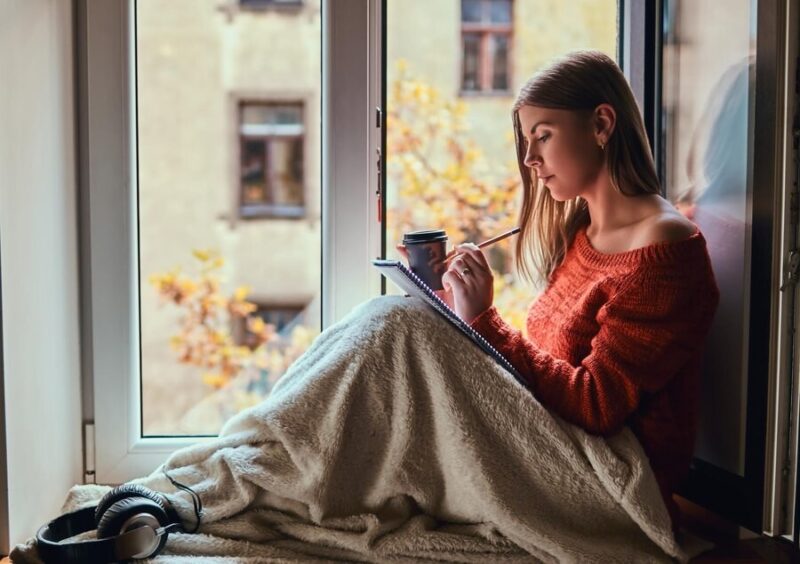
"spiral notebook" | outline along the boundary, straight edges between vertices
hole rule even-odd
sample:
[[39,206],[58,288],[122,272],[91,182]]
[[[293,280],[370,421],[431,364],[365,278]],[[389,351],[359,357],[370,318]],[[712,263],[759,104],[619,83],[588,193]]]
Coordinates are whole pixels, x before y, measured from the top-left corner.
[[372,264],[383,274],[409,295],[421,298],[483,350],[496,360],[500,365],[513,375],[520,384],[527,387],[525,381],[509,361],[499,352],[481,335],[465,322],[418,277],[401,262],[396,260],[373,259]]

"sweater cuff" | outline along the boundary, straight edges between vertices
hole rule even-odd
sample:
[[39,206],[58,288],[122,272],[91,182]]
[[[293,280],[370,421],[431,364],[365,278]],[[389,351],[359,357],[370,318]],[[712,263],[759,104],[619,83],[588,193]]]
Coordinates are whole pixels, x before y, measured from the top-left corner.
[[480,334],[491,341],[494,336],[499,337],[508,333],[508,327],[499,314],[495,306],[491,306],[475,318],[469,325]]

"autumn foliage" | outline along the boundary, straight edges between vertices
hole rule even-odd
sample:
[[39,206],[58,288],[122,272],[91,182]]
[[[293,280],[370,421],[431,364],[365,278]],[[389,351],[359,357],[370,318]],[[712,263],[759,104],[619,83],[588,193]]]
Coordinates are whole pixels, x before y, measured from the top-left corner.
[[[388,210],[389,241],[400,241],[404,232],[425,229],[445,229],[451,245],[463,242],[481,242],[517,226],[521,184],[515,158],[510,121],[507,127],[508,158],[505,162],[492,166],[488,164],[480,147],[470,136],[466,104],[461,99],[445,99],[437,89],[411,75],[407,63],[401,60],[397,65],[389,94],[387,121],[387,152],[388,192],[397,192],[396,203]],[[527,305],[533,297],[531,289],[520,284],[513,274],[513,243],[509,239],[485,250],[495,274],[495,306],[509,323],[522,329]],[[505,124],[497,124],[501,132]]]
[[[196,272],[193,276],[183,273],[178,267],[165,274],[156,274],[150,277],[150,283],[154,286],[163,302],[171,303],[181,309],[180,324],[177,333],[171,337],[170,344],[179,362],[197,367],[205,384],[216,390],[222,389],[236,381],[242,393],[238,397],[239,408],[259,403],[295,359],[309,346],[316,334],[313,329],[298,324],[288,335],[279,334],[273,325],[266,323],[259,317],[252,315],[257,307],[246,299],[250,289],[245,286],[238,287],[229,295],[223,294],[219,272],[225,261],[217,252],[208,250],[194,250]],[[238,321],[247,328],[248,346],[236,344],[231,330]]]

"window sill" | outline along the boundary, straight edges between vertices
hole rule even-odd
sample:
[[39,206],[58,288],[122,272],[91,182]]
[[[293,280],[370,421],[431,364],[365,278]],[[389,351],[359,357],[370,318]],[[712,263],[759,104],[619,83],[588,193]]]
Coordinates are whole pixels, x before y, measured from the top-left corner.
[[274,205],[260,205],[254,206],[240,207],[238,215],[238,219],[246,221],[264,219],[288,219],[297,220],[306,218],[306,209],[304,206]]
[[297,3],[287,4],[242,5],[236,0],[227,0],[219,4],[217,10],[226,15],[228,22],[232,21],[235,16],[247,14],[254,16],[264,15],[269,13],[294,15],[304,10],[307,6],[306,2],[302,1]]

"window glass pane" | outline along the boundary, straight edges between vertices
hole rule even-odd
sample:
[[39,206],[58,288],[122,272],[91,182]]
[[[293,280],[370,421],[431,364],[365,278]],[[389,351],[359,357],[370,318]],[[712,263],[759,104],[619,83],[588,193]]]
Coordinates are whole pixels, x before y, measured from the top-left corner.
[[744,431],[746,423],[747,319],[751,263],[748,243],[752,220],[749,204],[752,198],[752,157],[755,60],[755,0],[732,0],[722,3],[712,0],[672,0],[667,3],[664,50],[662,127],[664,131],[665,188],[668,198],[703,231],[720,291],[720,302],[707,342],[702,405],[715,405],[714,413],[701,413],[696,453],[704,459],[734,473],[744,474]]
[[463,23],[464,22],[476,23],[482,21],[482,0],[462,0],[462,10],[461,15]]
[[493,23],[511,23],[511,0],[491,0],[490,5],[490,21]]
[[275,138],[270,142],[271,156],[271,162],[274,163],[272,181],[274,185],[274,192],[273,201],[280,204],[297,205],[303,205],[303,173],[302,169],[303,159],[303,146],[302,139],[296,138]]
[[480,89],[479,74],[480,46],[480,34],[471,33],[463,35],[463,65],[462,90],[467,91],[474,91]]
[[[479,97],[480,34],[471,32],[458,34],[460,21],[478,21],[478,2],[431,2],[427,0],[406,0],[386,3],[387,33],[387,255],[399,259],[394,247],[404,232],[427,229],[446,229],[450,246],[466,241],[481,242],[517,225],[521,194],[510,116],[515,93],[535,71],[555,56],[580,48],[596,48],[615,58],[617,42],[617,2],[613,0],[586,0],[556,3],[551,0],[518,0],[491,6],[497,20],[511,14],[511,34],[506,37],[497,36],[487,59],[492,62],[487,88],[501,91]],[[487,254],[495,273],[495,304],[508,322],[524,331],[526,309],[540,290],[520,282],[513,270],[513,237],[488,248]],[[452,73],[462,60],[462,73]],[[398,291],[388,282],[387,292]],[[541,23],[546,12],[546,26]]]
[[[136,0],[136,109],[138,121],[138,201],[142,423],[144,436],[217,434],[223,422],[240,410],[263,399],[291,361],[306,348],[320,328],[321,249],[320,230],[320,115],[321,33],[319,0],[307,0],[291,10],[235,10],[236,3],[183,0]],[[294,2],[246,2],[266,6]]]
[[267,186],[267,142],[264,140],[253,140],[245,142],[242,152],[242,172],[243,202],[246,204],[261,203],[271,203]]
[[491,38],[492,52],[492,89],[498,91],[508,90],[508,50],[509,36],[500,34],[492,34]]

